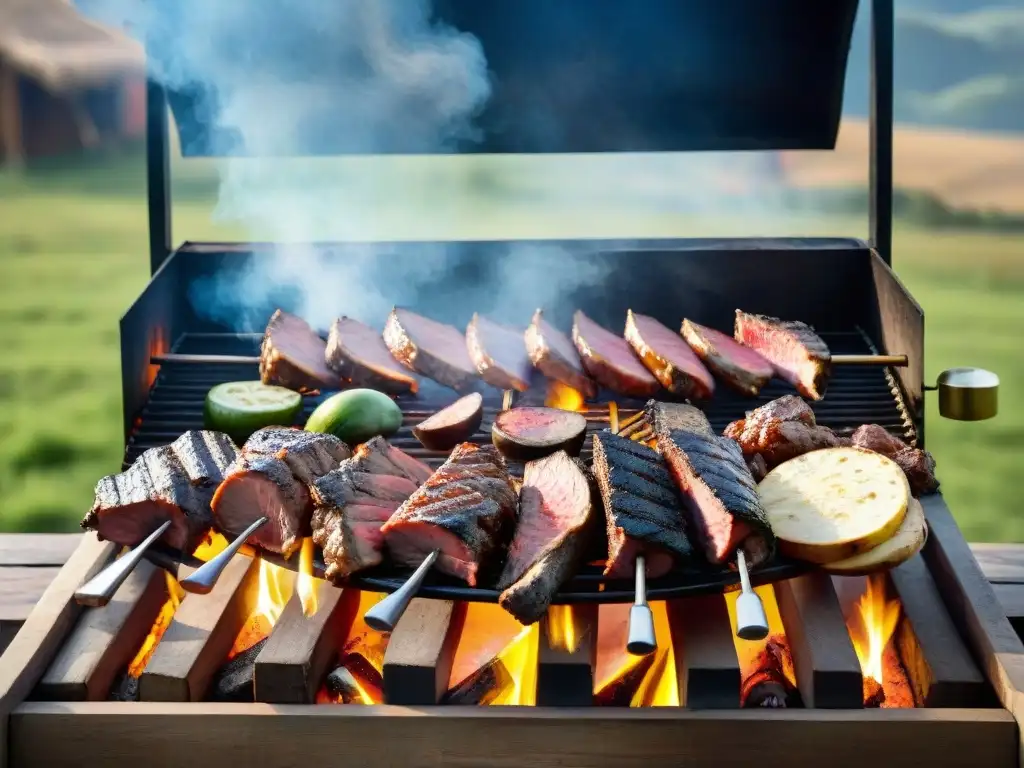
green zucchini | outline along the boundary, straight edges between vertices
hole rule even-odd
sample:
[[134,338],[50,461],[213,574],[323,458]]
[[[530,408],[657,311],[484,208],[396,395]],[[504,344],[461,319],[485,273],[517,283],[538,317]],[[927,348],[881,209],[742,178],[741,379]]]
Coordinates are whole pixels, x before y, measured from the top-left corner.
[[267,426],[293,426],[302,408],[302,398],[298,393],[282,387],[264,384],[258,381],[227,382],[213,387],[207,394],[204,406],[204,425],[206,429],[223,432],[231,437],[236,443],[241,444],[254,432]]

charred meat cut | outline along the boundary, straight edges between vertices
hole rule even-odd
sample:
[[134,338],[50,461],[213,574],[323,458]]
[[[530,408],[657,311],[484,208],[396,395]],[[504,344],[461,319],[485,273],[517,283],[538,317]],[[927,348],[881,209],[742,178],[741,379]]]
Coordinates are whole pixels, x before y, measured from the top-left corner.
[[302,319],[278,309],[272,316],[265,331],[261,348],[259,369],[262,383],[280,385],[300,392],[339,388],[341,384],[340,378],[328,368],[325,359],[327,345],[313,329]]
[[468,391],[474,387],[478,379],[476,368],[469,356],[465,337],[458,329],[435,321],[405,309],[394,308],[387,319],[383,334],[384,343],[396,360],[408,368],[456,391]]
[[896,462],[906,474],[913,496],[920,496],[936,492],[940,486],[935,474],[936,462],[929,452],[909,446],[878,425],[870,424],[859,427],[852,435],[852,445],[882,454]]
[[688,344],[677,334],[653,318],[628,310],[625,332],[625,339],[643,363],[666,390],[681,397],[703,400],[711,397],[714,391],[714,381],[711,374]]
[[760,457],[767,471],[786,461],[814,450],[850,445],[850,440],[837,435],[829,428],[817,425],[813,412],[808,404],[798,396],[788,395],[772,401],[746,414],[745,418],[729,423],[724,432],[725,436],[734,440],[739,444],[748,462],[756,462],[755,457]]
[[731,559],[737,548],[742,546],[752,566],[760,564],[770,557],[774,549],[774,536],[758,496],[755,483],[738,444],[730,438],[704,435],[682,430],[676,430],[658,437],[658,446],[682,495],[692,530],[703,546],[708,562],[719,564]]
[[828,347],[809,325],[798,321],[787,321],[761,315],[749,314],[737,309],[735,321],[735,337],[737,341],[759,352],[773,365],[777,374],[795,387],[803,395],[813,400],[821,400],[824,396],[831,372],[831,357]]
[[543,317],[542,311],[538,309],[533,316],[532,321],[524,335],[528,356],[532,363],[546,377],[579,391],[586,398],[596,397],[597,391],[595,383],[586,373],[580,360],[579,354],[570,339],[550,325]]
[[611,332],[594,322],[581,311],[577,311],[574,316],[572,337],[585,369],[599,384],[616,393],[634,397],[647,397],[656,393],[660,387],[658,381],[644,365],[624,338]]
[[337,580],[378,564],[382,561],[383,537],[380,528],[403,502],[417,490],[417,484],[405,477],[391,474],[376,474],[357,470],[358,460],[351,459],[341,463],[340,467],[315,481],[310,490],[315,509],[312,520],[312,533],[314,542],[323,549],[327,580]]
[[237,535],[253,522],[265,515],[270,521],[250,537],[249,543],[290,557],[300,545],[302,538],[309,535],[313,507],[308,487],[319,478],[338,467],[351,453],[347,446],[334,436],[295,429],[271,427],[256,432],[246,443],[236,461],[228,470],[213,499],[212,510],[219,529],[227,533]]
[[417,393],[419,385],[417,378],[395,360],[379,333],[372,328],[352,318],[341,317],[333,323],[329,333],[325,354],[328,367],[354,386],[371,388],[393,395]]
[[208,431],[188,431],[169,445],[147,450],[124,472],[102,478],[96,486],[94,505],[81,523],[83,529],[96,531],[100,539],[112,541],[123,546],[135,546],[168,519],[173,524],[161,539],[168,545],[191,553],[214,523],[209,505],[228,468],[238,457],[238,448],[226,434]]
[[710,370],[716,376],[732,389],[748,396],[756,396],[775,374],[773,365],[759,353],[736,342],[732,337],[713,329],[698,324],[685,318],[681,328],[681,334],[687,343]]
[[694,406],[678,403],[665,403],[651,400],[646,403],[644,410],[644,418],[648,425],[652,427],[655,435],[667,434],[673,430],[686,430],[708,435],[714,434],[712,427],[704,412]]
[[451,456],[416,493],[407,500],[381,528],[391,559],[399,564],[415,568],[434,548],[440,551],[435,568],[465,581],[471,586],[476,586],[479,573],[508,540],[517,515],[517,496],[504,461],[493,447],[464,443],[454,449]]
[[433,472],[429,466],[388,443],[383,437],[378,436],[358,446],[351,460],[353,468],[359,471],[376,474],[395,475],[409,479],[418,486],[427,481]]
[[500,389],[524,392],[529,388],[532,366],[526,350],[524,333],[493,322],[475,312],[466,332],[467,349],[478,373],[485,382]]
[[694,553],[686,531],[681,502],[671,476],[658,453],[646,446],[607,432],[601,432],[593,437],[594,473],[601,495],[606,519],[608,554],[605,575],[620,578],[633,576],[636,555],[645,555],[647,575],[653,579],[668,573],[676,561],[688,561]]
[[560,587],[574,575],[586,552],[593,529],[594,512],[588,479],[583,470],[563,450],[526,465],[520,497],[519,520],[498,585],[502,592],[498,602],[521,623],[527,626],[543,618]]

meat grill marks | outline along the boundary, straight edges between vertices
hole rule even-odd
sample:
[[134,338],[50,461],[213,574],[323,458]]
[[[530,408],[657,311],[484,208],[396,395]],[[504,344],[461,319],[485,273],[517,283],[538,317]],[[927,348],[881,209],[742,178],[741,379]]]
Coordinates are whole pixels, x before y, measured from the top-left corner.
[[302,319],[278,309],[272,316],[266,328],[261,347],[259,370],[263,383],[280,385],[300,392],[327,389],[338,389],[341,383],[339,377],[326,366],[325,355],[327,345],[313,329]]
[[896,462],[906,475],[913,495],[920,496],[936,492],[940,486],[935,474],[936,462],[929,452],[908,446],[879,425],[869,424],[859,427],[853,434],[851,439],[852,445],[882,454]]
[[416,377],[394,359],[379,333],[372,328],[354,319],[342,316],[333,323],[329,333],[325,354],[328,367],[354,386],[374,388],[391,395],[414,394],[418,391],[419,383]]
[[702,544],[708,561],[714,564],[720,564],[730,559],[738,547],[742,547],[752,566],[766,562],[774,550],[774,536],[758,497],[754,480],[745,462],[740,446],[733,439],[683,430],[672,430],[666,435],[658,435],[658,446],[682,495],[691,530]]
[[500,389],[524,392],[529,388],[532,366],[526,350],[524,333],[493,322],[475,312],[466,330],[467,349],[478,373],[485,382]]
[[429,466],[391,445],[383,437],[377,436],[357,447],[351,461],[352,468],[358,471],[375,474],[394,475],[407,478],[418,486],[426,482],[433,473]]
[[161,539],[168,545],[187,552],[194,550],[212,525],[211,501],[228,468],[238,458],[238,448],[226,434],[209,431],[187,431],[170,445],[148,449],[124,472],[102,478],[96,486],[94,504],[81,523],[85,530],[95,530],[100,538],[125,546],[135,546],[168,519],[173,523]]
[[636,555],[646,555],[646,574],[654,579],[669,572],[676,562],[690,560],[693,554],[692,546],[687,535],[681,503],[672,478],[657,452],[646,446],[607,432],[602,432],[593,437],[594,474],[601,496],[606,518],[608,553],[605,575],[615,578],[625,578],[633,575]]
[[795,387],[803,395],[813,400],[821,400],[824,396],[831,372],[831,357],[828,347],[809,325],[798,321],[787,321],[761,315],[749,314],[737,309],[735,320],[735,339],[762,354],[773,366],[777,374]]
[[651,317],[635,313],[630,309],[627,313],[625,339],[642,362],[664,388],[677,396],[702,400],[710,398],[714,391],[714,381],[711,374],[687,343],[680,336]]
[[742,345],[726,334],[684,319],[681,329],[681,335],[710,371],[732,389],[748,396],[756,396],[775,374],[774,366],[759,353]]
[[578,391],[586,398],[594,398],[597,393],[597,387],[584,369],[577,350],[569,338],[550,325],[543,317],[542,311],[537,309],[524,335],[528,357],[535,367],[547,378],[557,381]]
[[290,428],[270,427],[258,431],[246,442],[238,458],[225,474],[224,480],[214,496],[212,504],[213,515],[220,530],[237,535],[258,518],[266,516],[270,521],[249,538],[250,543],[290,557],[300,545],[302,538],[309,535],[313,508],[309,488],[316,480],[334,469],[352,454],[349,448],[334,436]]
[[643,365],[624,338],[609,331],[591,320],[581,311],[577,311],[574,316],[572,338],[585,370],[601,385],[612,391],[626,396],[647,397],[654,395],[660,388],[658,381]]
[[595,517],[588,478],[581,466],[562,450],[549,456],[526,464],[520,498],[519,520],[498,585],[502,592],[498,602],[522,624],[529,625],[543,617],[560,587],[575,574],[589,547]]
[[814,450],[851,445],[850,440],[837,435],[829,428],[817,425],[813,412],[808,404],[798,396],[788,395],[772,401],[746,414],[745,418],[733,422],[726,427],[723,435],[736,441],[749,461],[756,462],[756,457],[760,456],[767,471],[784,462]]
[[670,403],[663,403],[652,399],[647,402],[644,409],[644,418],[647,424],[653,428],[655,435],[667,435],[673,430],[686,430],[708,435],[714,434],[711,424],[704,412],[697,408],[686,404]]
[[478,380],[476,368],[468,353],[466,340],[463,334],[454,327],[440,323],[405,309],[394,308],[389,315],[383,333],[384,342],[394,358],[406,367],[456,391],[465,392],[473,388]]
[[381,529],[392,560],[401,565],[416,567],[434,549],[441,550],[435,568],[476,586],[480,575],[490,564],[490,558],[506,544],[516,520],[518,501],[517,494],[503,460],[494,447],[464,443],[455,448],[450,457],[392,516]]

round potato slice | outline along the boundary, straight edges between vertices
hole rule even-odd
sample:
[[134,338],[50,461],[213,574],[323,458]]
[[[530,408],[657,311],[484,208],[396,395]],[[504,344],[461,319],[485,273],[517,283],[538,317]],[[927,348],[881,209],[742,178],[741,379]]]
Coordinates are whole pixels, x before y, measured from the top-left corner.
[[854,447],[843,447],[813,451],[781,464],[766,476],[757,488],[762,504],[779,542],[779,549],[784,555],[818,564],[823,564],[846,559],[874,548],[894,535],[903,522],[911,496],[908,482],[903,472],[895,462],[880,454]]
[[923,548],[927,538],[927,526],[923,508],[919,500],[911,498],[907,512],[902,524],[894,536],[868,551],[840,561],[824,565],[823,570],[836,575],[861,576],[893,568],[908,560]]

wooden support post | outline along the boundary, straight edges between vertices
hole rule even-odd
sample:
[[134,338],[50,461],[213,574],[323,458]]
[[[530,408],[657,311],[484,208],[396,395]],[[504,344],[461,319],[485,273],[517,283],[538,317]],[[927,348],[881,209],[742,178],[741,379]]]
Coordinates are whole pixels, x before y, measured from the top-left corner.
[[140,679],[140,700],[145,701],[199,701],[204,695],[212,677],[223,663],[245,621],[254,607],[256,595],[255,580],[259,566],[259,559],[237,554],[224,570],[212,591],[206,595],[188,595],[176,612]]
[[[593,702],[597,648],[597,625],[598,613],[596,604],[581,604],[574,606],[552,606],[540,623],[536,701],[536,706],[591,706]],[[571,634],[565,630],[571,626]]]
[[910,679],[917,705],[928,707],[980,707],[992,704],[990,691],[980,671],[972,660],[943,604],[942,599],[922,557],[917,556],[889,572],[892,585],[901,602],[904,618],[897,629],[895,643]]
[[40,698],[59,701],[105,700],[118,673],[122,672],[141,646],[167,597],[167,584],[164,571],[144,560],[131,573],[106,606],[86,609],[36,689]]
[[22,104],[20,92],[20,76],[14,65],[0,56],[0,159],[6,168],[15,169],[23,167],[25,159]]
[[792,654],[797,683],[805,705],[809,708],[853,709],[863,707],[863,676],[831,578],[823,572],[816,572],[775,584],[778,606]]
[[350,614],[353,618],[358,604],[358,592],[350,589],[347,593],[327,582],[321,582],[318,592],[318,610],[312,617],[303,616],[300,595],[293,594],[266,643],[256,659],[254,677],[255,699],[259,702],[282,704],[314,703],[317,691],[338,650],[339,632],[344,630],[348,623],[340,620],[342,614]]
[[669,601],[667,605],[678,680],[680,705],[692,709],[738,709],[740,705],[740,694],[742,679],[725,598],[721,595],[709,595],[679,600]]
[[413,705],[437,704],[448,686],[455,650],[460,635],[464,606],[448,601],[417,598],[412,601],[391,636],[385,653],[383,674],[385,702],[390,704]]

